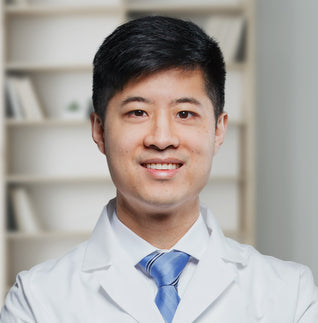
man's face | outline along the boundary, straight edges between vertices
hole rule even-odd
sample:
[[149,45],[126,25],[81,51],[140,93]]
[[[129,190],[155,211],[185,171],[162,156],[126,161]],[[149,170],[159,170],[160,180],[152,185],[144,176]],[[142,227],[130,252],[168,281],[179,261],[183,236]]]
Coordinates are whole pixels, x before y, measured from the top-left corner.
[[106,154],[109,168],[113,181],[117,189],[117,197],[131,205],[155,211],[172,209],[179,206],[192,205],[198,205],[199,194],[209,179],[212,159],[218,148],[223,142],[227,118],[226,113],[220,117],[216,129],[213,107],[211,101],[207,95],[201,70],[186,71],[178,69],[172,69],[157,72],[145,77],[131,81],[109,101],[106,112],[104,130],[96,115],[91,117],[93,129],[93,136],[101,151]]

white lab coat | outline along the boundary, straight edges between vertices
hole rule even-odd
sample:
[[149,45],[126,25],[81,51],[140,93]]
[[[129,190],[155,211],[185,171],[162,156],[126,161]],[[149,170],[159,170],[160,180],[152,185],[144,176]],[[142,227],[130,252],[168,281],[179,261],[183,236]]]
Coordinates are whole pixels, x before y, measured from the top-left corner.
[[[48,261],[18,275],[17,281],[8,294],[0,315],[0,323],[30,322],[47,323],[53,322],[64,323],[107,323],[131,323],[135,322],[150,323],[164,322],[154,302],[152,292],[143,288],[136,267],[127,265],[127,254],[121,249],[111,229],[108,216],[113,213],[114,200],[105,207],[90,239],[59,259]],[[201,212],[211,233],[209,244],[206,254],[201,260],[184,294],[176,312],[173,323],[213,323],[248,323],[252,322],[273,323],[289,323],[293,322],[310,323],[318,323],[318,292],[309,269],[304,266],[262,255],[250,246],[243,245],[224,237],[214,217],[206,208],[202,207]]]

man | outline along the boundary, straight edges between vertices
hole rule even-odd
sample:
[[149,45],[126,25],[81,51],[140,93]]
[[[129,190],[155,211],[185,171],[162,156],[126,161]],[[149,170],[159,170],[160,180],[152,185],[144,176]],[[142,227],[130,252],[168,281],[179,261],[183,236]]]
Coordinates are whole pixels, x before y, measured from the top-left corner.
[[118,28],[104,42],[94,58],[93,99],[95,113],[91,114],[92,136],[100,151],[106,155],[110,172],[117,189],[116,198],[105,207],[90,239],[59,259],[46,262],[18,275],[17,281],[8,295],[0,317],[1,322],[177,322],[181,323],[194,322],[318,322],[318,292],[309,269],[304,266],[261,255],[253,248],[224,237],[215,219],[209,210],[199,204],[199,194],[208,180],[213,157],[223,142],[227,124],[227,114],[223,112],[225,72],[223,58],[218,45],[193,23],[162,17],[146,17],[129,22]]

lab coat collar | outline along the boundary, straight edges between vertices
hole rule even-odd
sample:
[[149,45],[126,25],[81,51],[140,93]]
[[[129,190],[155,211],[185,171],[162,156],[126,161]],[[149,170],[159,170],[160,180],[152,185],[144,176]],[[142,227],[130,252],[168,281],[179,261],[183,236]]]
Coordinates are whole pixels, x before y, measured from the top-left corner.
[[[112,264],[112,260],[113,250],[118,248],[115,237],[110,225],[109,218],[115,210],[116,200],[112,199],[104,208],[100,217],[89,240],[83,263],[82,270],[87,271],[109,266]],[[201,204],[200,211],[211,236],[213,235],[213,243],[217,246],[216,250],[219,256],[225,261],[241,264],[244,267],[248,261],[248,256],[247,249],[242,247],[241,245],[234,241],[225,237],[215,218],[209,209]],[[212,239],[210,237],[210,245]]]
[[210,240],[207,250],[198,264],[195,273],[186,289],[186,291],[181,300],[177,309],[173,322],[176,323],[193,322],[199,316],[221,296],[236,280],[238,273],[238,266],[246,266],[248,259],[248,255],[242,247],[236,242],[223,236],[223,233],[212,213],[205,207],[201,205],[201,213],[205,221],[210,232]]
[[116,242],[115,236],[111,228],[108,215],[112,215],[115,208],[115,199],[112,199],[104,208],[92,233],[87,243],[87,246],[82,266],[82,271],[90,271],[95,269],[108,268],[112,263],[112,251],[118,248]]
[[143,288],[142,280],[137,270],[131,260],[119,244],[110,224],[109,217],[113,214],[115,207],[115,200],[113,198],[103,210],[95,228],[88,242],[82,266],[82,271],[92,275],[97,280],[104,291],[106,292],[105,297],[110,297],[116,304],[139,322],[144,323],[149,323],[149,317],[153,317],[153,322],[164,322],[161,315],[153,300],[153,296],[152,291]]
[[249,256],[248,249],[243,247],[242,245],[235,241],[224,236],[224,235],[216,219],[210,210],[205,206],[201,203],[200,211],[210,232],[211,237],[210,240],[210,245],[212,241],[216,248],[216,251],[220,257],[225,261],[239,264],[243,266],[247,266]]
[[[143,284],[139,281],[140,277],[136,273],[134,266],[127,266],[127,257],[117,241],[110,224],[109,217],[113,214],[115,207],[115,198],[104,208],[96,226],[88,242],[82,268],[85,272],[99,272],[100,285],[117,304],[140,322],[148,322],[151,316],[154,322],[163,322],[159,311],[155,305],[151,291],[140,288]],[[247,249],[234,241],[225,237],[216,220],[208,208],[201,206],[201,213],[210,233],[209,244],[205,254],[200,261],[195,273],[186,290],[177,309],[174,320],[177,323],[193,321],[223,293],[236,280],[237,270],[235,264],[243,266],[247,265],[248,259]],[[133,292],[138,288],[138,296]]]

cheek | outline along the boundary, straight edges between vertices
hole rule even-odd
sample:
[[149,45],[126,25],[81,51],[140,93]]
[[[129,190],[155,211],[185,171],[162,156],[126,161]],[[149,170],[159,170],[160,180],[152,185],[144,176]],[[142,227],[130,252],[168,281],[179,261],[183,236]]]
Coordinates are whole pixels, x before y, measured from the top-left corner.
[[202,130],[196,132],[196,134],[193,133],[192,136],[189,136],[188,143],[191,156],[191,168],[193,171],[194,181],[202,181],[202,180],[206,181],[210,175],[214,148],[213,134],[212,131]]
[[133,156],[134,151],[135,151],[139,144],[140,140],[137,132],[119,131],[110,131],[104,135],[106,135],[106,154],[110,161],[111,162],[117,162],[118,165],[123,164],[129,160],[130,161]]
[[191,152],[197,155],[201,158],[202,157],[206,157],[211,156],[214,148],[214,145],[213,134],[211,130],[201,129],[203,130],[196,131],[188,134],[187,138],[187,142],[191,150]]

